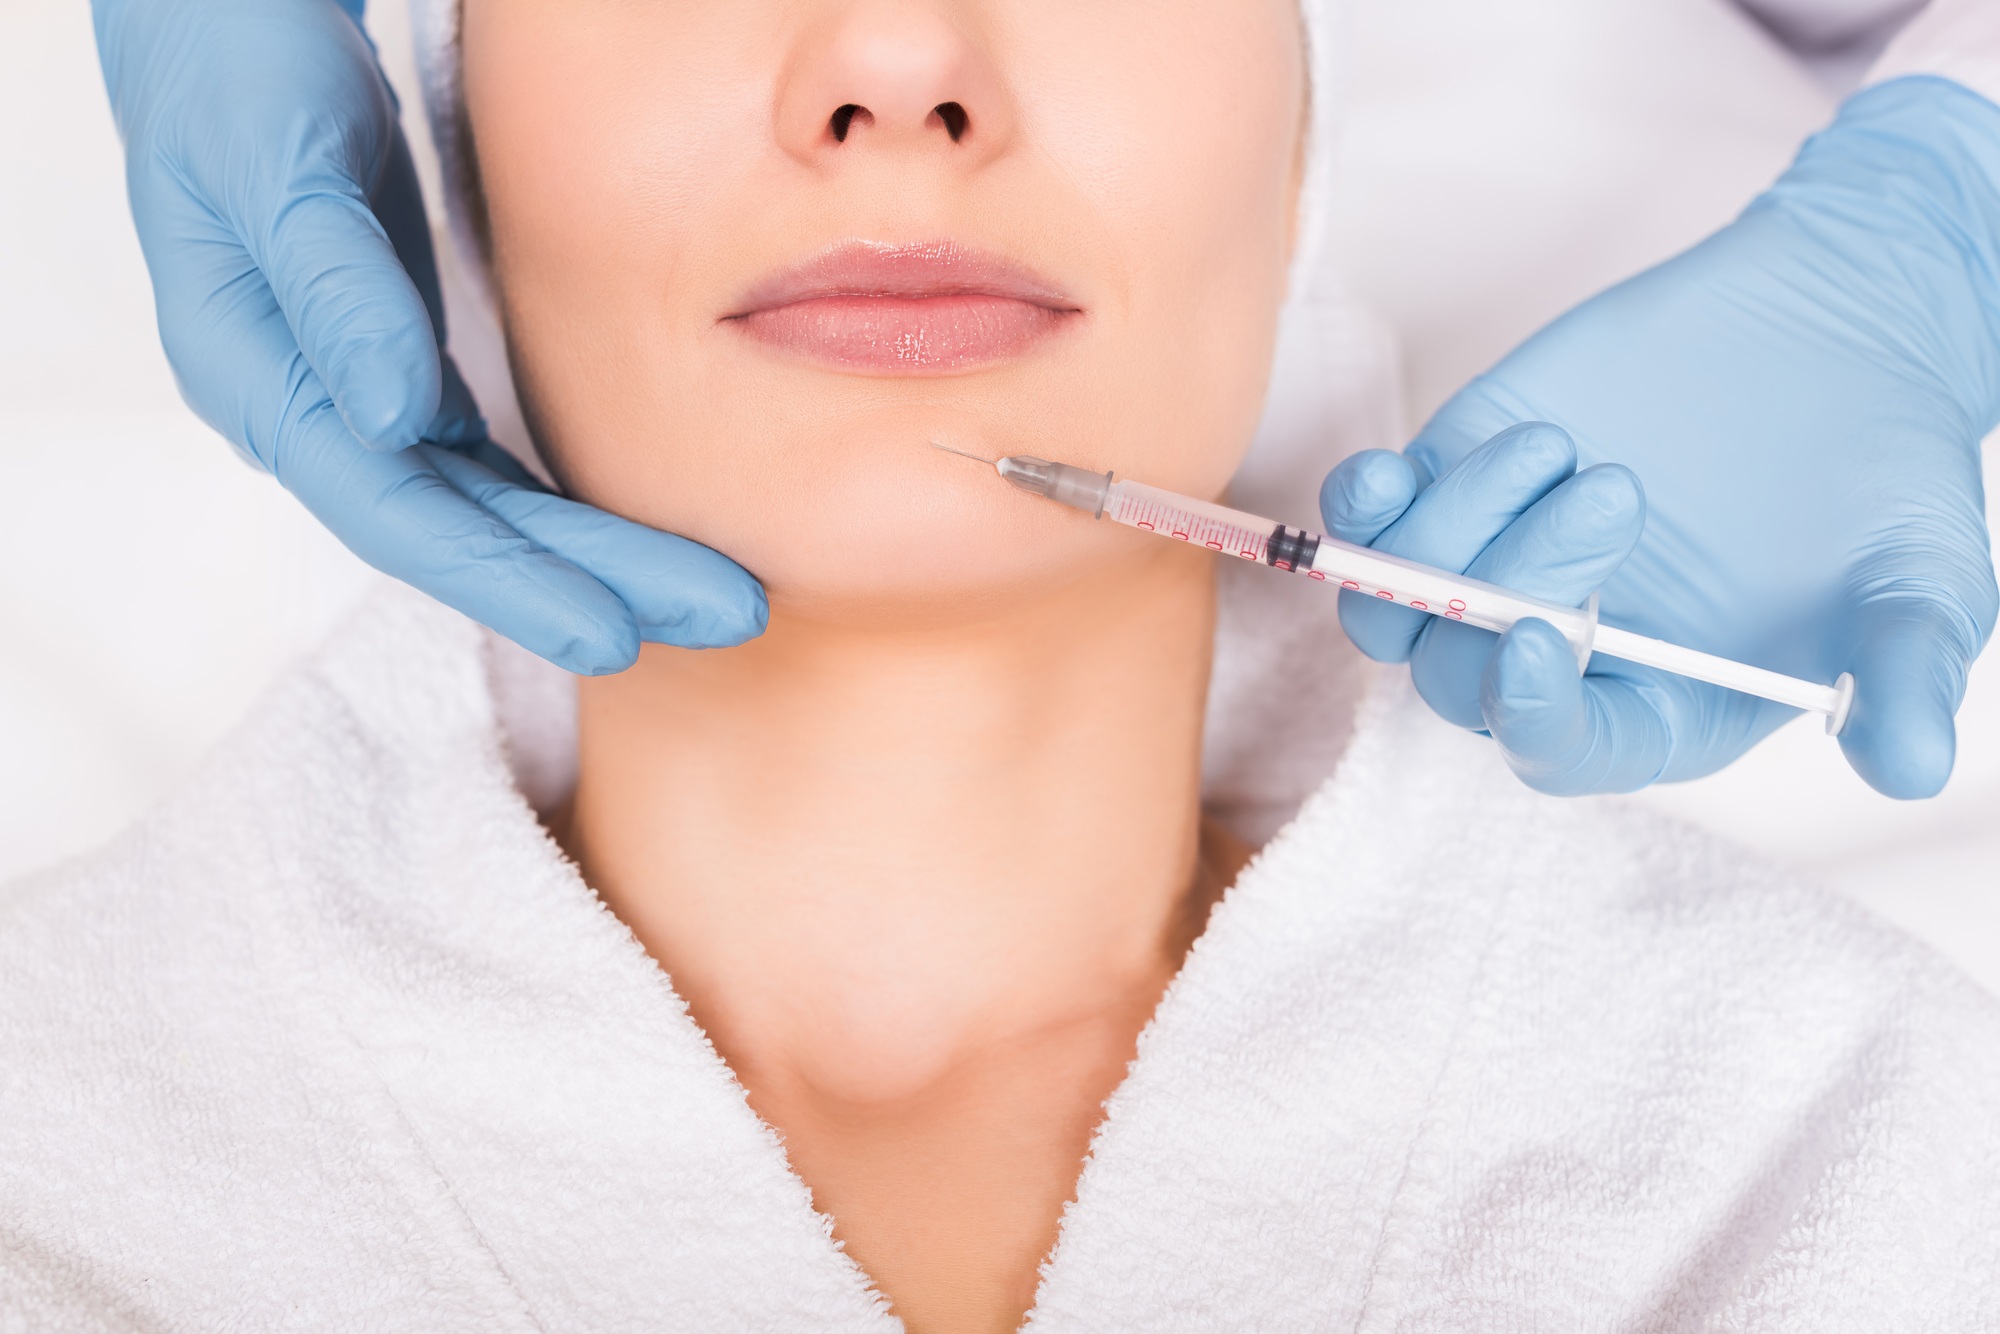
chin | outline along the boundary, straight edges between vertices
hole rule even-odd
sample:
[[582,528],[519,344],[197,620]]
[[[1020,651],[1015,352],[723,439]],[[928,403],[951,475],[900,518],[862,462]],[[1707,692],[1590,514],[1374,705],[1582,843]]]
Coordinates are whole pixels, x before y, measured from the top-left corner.
[[[1196,494],[1219,495],[1254,426],[1262,383],[1194,388],[1161,383],[1155,358],[1094,347],[1089,337],[1065,337],[1022,361],[961,375],[914,378],[835,373],[773,354],[732,335],[625,350],[616,395],[554,398],[546,451],[570,494],[612,512],[701,542],[739,562],[764,584],[775,616],[908,627],[994,616],[1016,601],[1049,594],[1131,554],[1133,535],[1010,488],[990,466],[932,447],[936,443],[986,459],[1028,453]],[[565,386],[579,376],[554,374],[547,382]]]
[[[671,446],[647,439],[641,411],[623,428],[607,423],[569,440],[583,446],[546,449],[568,494],[626,518],[688,537],[729,555],[763,582],[776,618],[907,628],[984,619],[1088,576],[1129,549],[1130,534],[1014,490],[989,466],[933,448],[934,441],[989,458],[1025,452],[1107,467],[1033,419],[936,403],[873,405],[873,411],[831,405],[820,395],[807,420],[785,423],[782,410],[765,413],[760,430],[739,422],[722,431],[666,430]],[[770,395],[734,399],[777,407]],[[924,398],[945,398],[936,385]]]
[[793,482],[772,487],[758,513],[715,515],[712,544],[738,560],[764,583],[776,616],[912,629],[1002,617],[1011,606],[1037,600],[1120,559],[1131,535],[1009,488],[990,468],[930,449],[926,442],[905,450],[847,452],[837,461],[797,471]]

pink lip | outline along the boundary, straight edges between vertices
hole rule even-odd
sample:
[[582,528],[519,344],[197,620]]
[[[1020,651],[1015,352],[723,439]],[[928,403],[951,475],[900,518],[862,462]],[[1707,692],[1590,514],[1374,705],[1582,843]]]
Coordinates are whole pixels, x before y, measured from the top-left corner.
[[1019,356],[1082,312],[1057,288],[1017,264],[944,242],[899,247],[851,241],[760,282],[725,320],[762,342],[840,369],[892,374],[944,374]]

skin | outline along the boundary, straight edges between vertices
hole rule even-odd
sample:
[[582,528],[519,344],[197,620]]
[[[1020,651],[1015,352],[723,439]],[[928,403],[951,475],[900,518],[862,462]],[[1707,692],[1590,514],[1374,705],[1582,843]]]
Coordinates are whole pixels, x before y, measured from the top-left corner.
[[[1099,1119],[1155,1006],[1248,850],[1201,823],[1197,780],[1215,601],[1212,559],[1016,494],[981,467],[926,447],[1039,454],[1214,496],[1235,469],[1258,423],[1292,239],[1305,85],[1293,0],[651,0],[466,0],[465,81],[511,354],[538,443],[569,490],[592,503],[714,545],[763,579],[773,607],[769,633],[738,649],[700,654],[650,645],[633,671],[580,683],[580,785],[558,833],[593,885],[667,971],[849,1249],[912,1330],[1009,1330],[1024,1317]],[[952,374],[856,373],[758,342],[728,317],[762,279],[855,239],[894,245],[950,240],[1025,265],[1060,288],[1077,313],[1022,356]],[[970,127],[955,141],[931,109],[961,104]],[[829,126],[843,104],[869,108],[843,142]]]

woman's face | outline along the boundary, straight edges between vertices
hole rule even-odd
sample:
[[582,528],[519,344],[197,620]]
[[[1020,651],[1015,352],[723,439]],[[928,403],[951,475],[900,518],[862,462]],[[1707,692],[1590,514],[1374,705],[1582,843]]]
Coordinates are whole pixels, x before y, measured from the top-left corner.
[[1306,84],[1297,0],[464,0],[464,80],[516,378],[541,450],[573,495],[728,553],[764,581],[778,615],[956,614],[1118,558],[1137,538],[1010,489],[988,469],[928,447],[1043,456],[1206,496],[1219,493],[1247,447],[1260,413],[1293,232]]

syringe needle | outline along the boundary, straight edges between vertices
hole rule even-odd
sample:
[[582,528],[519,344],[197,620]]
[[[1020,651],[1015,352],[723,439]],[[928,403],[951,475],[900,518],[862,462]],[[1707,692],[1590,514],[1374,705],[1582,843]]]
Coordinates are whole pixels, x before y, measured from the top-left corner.
[[932,448],[983,463],[989,466],[998,467],[998,460],[987,458],[948,446],[936,440],[929,441]]

